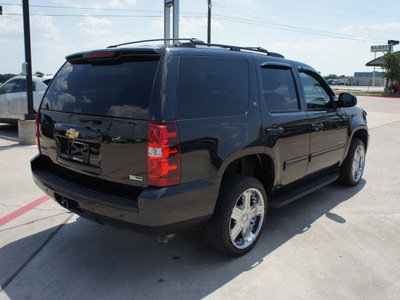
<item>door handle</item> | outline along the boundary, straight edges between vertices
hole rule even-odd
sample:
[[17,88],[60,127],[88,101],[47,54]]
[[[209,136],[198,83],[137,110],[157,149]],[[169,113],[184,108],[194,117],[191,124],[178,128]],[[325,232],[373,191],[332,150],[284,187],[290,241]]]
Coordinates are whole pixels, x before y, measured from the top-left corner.
[[321,123],[314,123],[313,122],[312,127],[315,131],[320,131],[322,129],[324,125]]
[[268,128],[267,131],[269,134],[277,134],[282,133],[284,132],[284,128],[280,127],[274,127],[272,128]]

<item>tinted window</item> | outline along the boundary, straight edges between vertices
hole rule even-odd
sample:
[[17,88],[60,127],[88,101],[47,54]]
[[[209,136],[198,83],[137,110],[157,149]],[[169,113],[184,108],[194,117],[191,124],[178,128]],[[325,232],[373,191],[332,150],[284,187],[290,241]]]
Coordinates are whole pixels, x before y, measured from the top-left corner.
[[15,88],[14,92],[25,92],[26,90],[26,80],[24,79],[20,79],[16,85]]
[[1,88],[2,93],[9,93],[13,92],[16,86],[18,81],[20,80],[18,79],[13,79],[4,84]]
[[147,117],[150,96],[158,61],[138,61],[136,62],[128,62],[116,65],[102,65],[80,64],[75,65],[68,62],[64,65],[52,82],[46,94],[42,104],[42,109],[92,115],[146,119]]
[[279,69],[261,68],[262,82],[262,88],[263,96],[266,106],[270,112],[285,112],[298,111],[300,108],[298,99],[293,79],[292,71],[287,69]]
[[301,72],[300,75],[302,82],[306,99],[307,107],[308,110],[325,110],[331,108],[330,100],[329,96],[320,83],[320,82],[313,77],[305,73]]
[[[14,91],[15,92],[26,92],[26,79],[20,79],[16,85]],[[32,89],[33,87],[32,91],[35,91],[35,84],[36,83],[32,82]]]
[[182,119],[187,118],[195,118],[243,114],[247,111],[248,105],[248,92],[249,88],[248,69],[247,61],[240,59],[201,57],[181,57],[179,64],[178,87],[178,94],[177,117]]

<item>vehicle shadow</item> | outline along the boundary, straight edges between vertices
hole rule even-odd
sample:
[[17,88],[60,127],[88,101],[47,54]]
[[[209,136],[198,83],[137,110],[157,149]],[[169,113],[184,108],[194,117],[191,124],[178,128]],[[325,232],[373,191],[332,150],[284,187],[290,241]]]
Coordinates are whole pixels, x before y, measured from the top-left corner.
[[18,137],[18,125],[16,124],[12,124],[0,123],[0,135],[5,135],[5,136],[9,135],[11,137]]
[[0,150],[4,150],[7,149],[12,148],[19,145],[18,142],[18,127],[19,126],[2,123],[0,123]]
[[[317,219],[325,217],[339,224],[347,223],[345,218],[330,211],[340,204],[350,199],[363,189],[367,181],[362,180],[358,186],[353,188],[344,188],[334,183],[282,208],[269,211],[263,234],[255,248],[245,256],[235,259],[224,257],[210,250],[204,240],[200,231],[192,231],[181,234],[167,244],[157,244],[155,237],[95,224],[80,218],[65,225],[3,291],[11,299],[27,298],[32,299],[71,299],[84,298],[107,299],[111,298],[130,299],[201,299],[211,294],[242,274],[257,267],[261,264],[268,263],[268,256],[285,243],[309,230]],[[11,259],[10,253],[18,253],[18,249],[25,247],[34,236],[29,236],[23,239],[7,245],[0,249],[0,260],[4,258]],[[54,227],[38,234],[51,234],[57,229]]]

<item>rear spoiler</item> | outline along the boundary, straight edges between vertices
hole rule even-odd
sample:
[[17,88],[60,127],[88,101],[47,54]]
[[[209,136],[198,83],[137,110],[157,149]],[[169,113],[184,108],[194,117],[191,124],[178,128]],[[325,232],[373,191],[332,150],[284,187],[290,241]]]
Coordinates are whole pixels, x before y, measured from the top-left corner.
[[164,49],[148,48],[136,48],[134,49],[122,49],[118,50],[112,49],[105,49],[92,51],[88,51],[76,53],[69,55],[65,57],[67,61],[72,62],[77,62],[82,60],[87,61],[92,61],[111,60],[115,59],[117,60],[122,57],[133,56],[160,56],[163,50]]

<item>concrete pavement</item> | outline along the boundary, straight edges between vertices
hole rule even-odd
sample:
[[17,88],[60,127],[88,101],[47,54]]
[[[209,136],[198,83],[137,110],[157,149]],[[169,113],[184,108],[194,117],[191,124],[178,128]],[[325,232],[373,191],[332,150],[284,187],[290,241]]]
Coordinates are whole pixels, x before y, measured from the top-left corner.
[[[204,242],[200,232],[195,231],[181,234],[165,245],[158,245],[154,237],[95,224],[70,214],[51,200],[47,201],[0,227],[0,299],[204,299],[392,299],[397,299],[400,292],[400,188],[400,100],[389,98],[359,97],[359,105],[367,110],[371,137],[364,176],[360,185],[354,188],[345,188],[334,183],[285,207],[269,211],[264,233],[257,246],[245,256],[237,259],[226,258],[212,252]],[[30,178],[29,160],[36,152],[36,147],[22,147],[0,138],[1,195],[0,200],[0,219],[44,195],[34,184]]]

